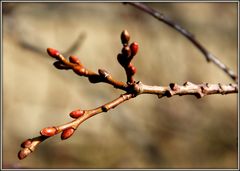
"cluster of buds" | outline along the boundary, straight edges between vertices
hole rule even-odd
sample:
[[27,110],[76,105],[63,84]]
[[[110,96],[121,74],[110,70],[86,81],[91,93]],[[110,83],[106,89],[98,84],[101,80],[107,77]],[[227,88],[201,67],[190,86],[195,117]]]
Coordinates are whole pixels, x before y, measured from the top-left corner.
[[71,56],[69,57],[69,61],[66,60],[60,52],[55,49],[51,48],[47,48],[47,51],[49,55],[50,56],[58,60],[52,64],[58,69],[64,69],[66,70],[71,69],[77,74],[81,76],[88,76],[89,74],[88,70],[82,65],[79,59],[75,56]]
[[[18,154],[18,158],[22,160],[35,150],[36,146],[40,143],[46,139],[55,135],[61,132],[61,139],[63,140],[67,139],[72,136],[76,129],[74,128],[77,126],[73,125],[69,125],[69,126],[48,127],[44,128],[40,131],[40,136],[37,137],[32,139],[28,139],[24,141],[21,145],[22,149],[20,150]],[[72,118],[76,119],[79,118],[84,115],[85,111],[83,110],[78,109],[73,111],[69,114]]]
[[134,56],[137,54],[138,50],[138,43],[134,42],[129,45],[130,36],[127,30],[123,30],[123,32],[121,34],[121,40],[123,47],[121,53],[118,54],[117,59],[120,64],[125,70],[127,77],[127,83],[129,84],[134,83],[133,75],[136,73],[136,68],[131,62]]
[[[104,69],[99,69],[97,74],[94,72],[85,68],[80,61],[76,56],[70,56],[68,60],[57,50],[52,48],[48,48],[47,51],[48,55],[57,60],[53,64],[57,69],[64,70],[72,70],[78,75],[87,77],[91,83],[105,82],[112,85],[116,88],[118,88],[128,92],[132,86],[135,82],[132,76],[136,73],[136,69],[131,62],[133,58],[138,52],[138,45],[135,41],[129,45],[130,35],[125,29],[121,34],[121,40],[123,47],[120,54],[118,54],[117,59],[120,64],[125,70],[127,77],[127,84],[113,79],[110,73]],[[71,118],[76,119],[69,123],[60,126],[56,126],[47,127],[43,128],[40,132],[40,136],[36,137],[37,138],[28,139],[21,144],[22,149],[19,151],[18,156],[19,159],[23,159],[35,150],[36,146],[48,138],[56,135],[61,133],[61,139],[63,140],[67,139],[72,136],[80,123],[79,121],[90,117],[94,114],[90,115],[88,111],[78,109],[73,111],[69,114]],[[107,112],[112,106],[116,105],[129,98],[121,98],[124,96],[120,96],[120,98],[108,104],[108,107],[104,106],[100,107],[98,111],[102,111]],[[94,109],[92,112],[93,113],[97,112]],[[85,115],[87,117],[81,117]],[[132,97],[132,94],[129,95]]]

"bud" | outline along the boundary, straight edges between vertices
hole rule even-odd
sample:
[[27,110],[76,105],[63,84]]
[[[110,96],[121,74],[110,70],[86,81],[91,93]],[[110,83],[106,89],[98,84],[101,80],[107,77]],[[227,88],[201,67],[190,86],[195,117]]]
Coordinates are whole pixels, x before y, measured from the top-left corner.
[[75,56],[70,56],[69,59],[70,62],[75,64],[79,64],[80,66],[81,63],[79,59]]
[[117,59],[118,61],[123,67],[126,66],[127,62],[127,59],[122,55],[124,54],[118,54]]
[[99,83],[101,80],[100,76],[98,75],[89,75],[88,78],[91,83]]
[[99,69],[98,72],[101,77],[105,78],[109,76],[110,75],[109,72],[103,69]]
[[82,115],[86,112],[83,110],[78,109],[78,110],[73,111],[69,114],[70,116],[70,117],[74,118],[78,118],[82,116],[84,116]]
[[128,68],[127,72],[131,75],[134,75],[135,74],[137,70],[136,67],[133,66],[131,62],[128,67]]
[[64,130],[61,135],[61,139],[64,140],[72,136],[75,130],[73,128],[69,128],[65,130]]
[[130,45],[131,52],[131,56],[135,56],[136,55],[138,51],[138,46],[139,48],[138,43],[134,42]]
[[130,46],[125,46],[122,48],[122,52],[123,56],[128,57],[131,55],[131,51],[129,47]]
[[31,139],[28,139],[24,141],[21,145],[22,148],[26,148],[30,147],[30,146],[32,143]]
[[55,49],[51,48],[47,48],[47,51],[49,55],[50,56],[54,58],[56,58],[60,55],[59,51],[58,51]]
[[20,150],[18,154],[18,158],[21,160],[28,156],[31,152],[32,151],[28,148],[23,148],[25,149]]
[[128,45],[129,39],[130,41],[130,36],[127,30],[123,30],[121,34],[121,41],[124,46],[127,45]]
[[73,71],[81,76],[87,75],[86,74],[86,69],[83,67],[78,65],[73,67]]
[[52,64],[58,69],[70,69],[70,67],[65,65],[66,64],[62,63],[62,61],[57,61]]
[[57,131],[58,130],[54,127],[48,127],[43,129],[40,131],[40,133],[41,135],[49,137],[55,135]]

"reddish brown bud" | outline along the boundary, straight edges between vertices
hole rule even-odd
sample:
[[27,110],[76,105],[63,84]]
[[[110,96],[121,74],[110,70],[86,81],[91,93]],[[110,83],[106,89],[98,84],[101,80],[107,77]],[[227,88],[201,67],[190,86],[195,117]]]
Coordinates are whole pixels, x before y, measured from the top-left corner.
[[122,48],[122,54],[127,58],[131,55],[131,51],[129,47],[130,46],[126,46]]
[[21,160],[28,156],[31,152],[32,151],[28,148],[23,148],[25,149],[20,150],[18,154],[18,158]]
[[79,110],[72,111],[69,115],[73,118],[78,118],[82,116],[84,116],[82,115],[86,112],[83,110],[77,109]]
[[127,45],[130,39],[130,36],[127,30],[123,30],[121,34],[121,41],[123,45]]
[[86,75],[86,69],[83,67],[79,65],[73,67],[73,71],[81,76]]
[[58,130],[54,127],[49,127],[42,129],[40,132],[41,135],[50,137],[51,136],[55,135],[57,131]]
[[127,71],[130,75],[134,75],[135,74],[137,70],[136,67],[135,67],[130,63],[128,67]]
[[64,140],[72,136],[75,130],[73,128],[69,128],[65,130],[64,130],[61,135],[61,139]]
[[79,59],[75,56],[70,56],[69,59],[70,62],[75,64],[79,64],[80,66],[81,63]]
[[28,139],[24,141],[21,145],[22,148],[30,147],[31,143],[32,143],[31,139]]
[[139,43],[133,42],[130,46],[131,52],[131,56],[135,56],[137,54],[139,45],[137,44]]
[[51,48],[47,48],[47,51],[49,55],[50,56],[54,58],[56,58],[60,55],[59,51],[58,51],[55,49]]

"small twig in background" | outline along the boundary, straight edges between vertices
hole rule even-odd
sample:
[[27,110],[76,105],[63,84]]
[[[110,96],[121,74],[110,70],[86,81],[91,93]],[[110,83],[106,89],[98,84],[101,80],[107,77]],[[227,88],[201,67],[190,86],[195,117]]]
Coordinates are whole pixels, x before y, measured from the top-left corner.
[[196,46],[203,54],[208,62],[212,62],[221,69],[228,75],[236,82],[238,82],[238,78],[236,74],[228,67],[224,64],[215,56],[211,53],[195,38],[193,34],[188,31],[178,24],[167,17],[162,13],[148,6],[143,3],[137,2],[124,2],[124,4],[129,4],[149,14],[157,19],[162,22],[166,24],[176,30],[184,36]]
[[[86,34],[87,33],[83,32],[79,34],[77,38],[74,42],[66,51],[67,52],[63,52],[64,55],[69,56],[67,55],[72,54],[74,53],[78,50],[79,50],[83,43],[86,38]],[[20,46],[22,46],[22,47],[30,50],[37,53],[42,54],[42,52],[43,52],[41,48],[32,44],[31,44],[25,40],[24,39],[20,39],[19,42]]]

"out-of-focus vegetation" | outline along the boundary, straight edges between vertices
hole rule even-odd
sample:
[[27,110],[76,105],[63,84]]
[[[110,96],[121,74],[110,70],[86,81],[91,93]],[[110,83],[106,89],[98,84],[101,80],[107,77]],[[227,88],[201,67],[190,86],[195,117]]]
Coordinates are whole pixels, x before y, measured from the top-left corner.
[[[237,95],[214,95],[198,99],[188,96],[157,99],[157,96],[144,95],[127,102],[108,112],[96,116],[83,123],[72,137],[65,141],[61,141],[58,135],[41,144],[33,154],[21,161],[17,159],[17,153],[20,149],[20,143],[24,140],[38,135],[40,130],[47,126],[57,125],[70,121],[68,113],[77,108],[88,109],[94,108],[115,98],[122,92],[107,85],[101,84],[91,85],[86,78],[79,77],[71,71],[61,71],[54,68],[52,64],[53,60],[46,54],[46,48],[51,47],[63,52],[68,51],[81,34],[85,36],[80,45],[70,55],[77,55],[85,66],[95,71],[99,68],[104,68],[111,72],[119,80],[126,80],[123,70],[118,63],[116,58],[121,49],[120,34],[123,29],[127,29],[131,35],[131,41],[138,41],[140,48],[139,53],[133,61],[138,69],[135,79],[150,85],[168,85],[171,81],[180,84],[189,81],[196,83],[229,83],[233,81],[214,65],[207,62],[200,52],[184,37],[172,29],[148,15],[129,5],[124,5],[120,3],[3,3],[3,140],[3,168],[10,168],[237,168]],[[237,73],[237,3],[148,3],[151,7],[158,9],[194,34],[200,42],[204,45],[224,63]]]

